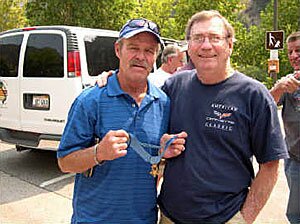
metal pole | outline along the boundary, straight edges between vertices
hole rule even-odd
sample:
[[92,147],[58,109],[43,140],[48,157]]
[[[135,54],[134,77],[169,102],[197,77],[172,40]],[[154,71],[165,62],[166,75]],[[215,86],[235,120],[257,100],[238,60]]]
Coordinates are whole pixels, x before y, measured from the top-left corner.
[[273,25],[274,31],[278,30],[278,1],[276,0],[274,0],[274,12]]
[[[274,7],[273,11],[274,11],[273,23],[273,27],[274,31],[277,31],[278,29],[278,0],[274,0]],[[276,58],[278,60],[278,50],[270,50],[270,59],[274,59]],[[270,76],[275,84],[276,80],[277,82],[277,72],[275,71],[271,71],[270,74]],[[277,56],[273,56],[276,55],[277,55]]]

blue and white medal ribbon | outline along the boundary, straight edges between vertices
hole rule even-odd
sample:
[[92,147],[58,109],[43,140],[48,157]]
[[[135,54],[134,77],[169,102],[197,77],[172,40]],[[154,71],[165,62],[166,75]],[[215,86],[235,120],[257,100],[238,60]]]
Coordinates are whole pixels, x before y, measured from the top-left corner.
[[155,156],[150,155],[143,147],[153,148],[155,149],[159,149],[162,147],[160,146],[145,143],[141,143],[134,135],[130,134],[129,135],[130,137],[128,145],[129,146],[146,162],[150,163],[152,165],[150,174],[154,177],[156,177],[158,174],[158,164],[164,155],[167,149],[173,142],[177,137],[178,136],[175,136],[168,140],[165,145],[162,152]]

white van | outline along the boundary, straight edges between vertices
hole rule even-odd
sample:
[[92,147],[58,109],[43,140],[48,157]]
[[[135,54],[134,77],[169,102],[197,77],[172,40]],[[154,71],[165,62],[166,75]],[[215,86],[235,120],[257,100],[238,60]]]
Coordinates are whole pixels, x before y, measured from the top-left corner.
[[[95,29],[67,26],[42,26],[11,30],[0,33],[0,140],[16,145],[17,151],[29,148],[36,148],[52,150],[57,149],[66,121],[69,109],[73,101],[86,87],[95,82],[96,76],[102,72],[118,68],[119,62],[114,52],[114,43],[117,39],[119,32],[110,30]],[[173,39],[164,39],[166,44],[175,43]]]
[[104,71],[118,68],[118,60],[114,52],[114,43],[118,37],[118,31],[65,26],[46,26],[42,27],[34,27],[12,30],[0,33],[0,140],[14,144],[19,151],[26,147],[56,150],[66,122],[68,111],[73,101],[95,78],[99,74]]

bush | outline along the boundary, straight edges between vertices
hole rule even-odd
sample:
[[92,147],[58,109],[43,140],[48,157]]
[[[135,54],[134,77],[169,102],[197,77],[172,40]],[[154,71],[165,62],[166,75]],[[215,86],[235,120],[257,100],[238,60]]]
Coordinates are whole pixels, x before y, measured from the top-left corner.
[[270,77],[269,77],[268,73],[264,70],[256,66],[246,66],[244,67],[238,67],[237,70],[243,73],[248,76],[253,78],[261,82],[269,89],[273,86],[274,80]]

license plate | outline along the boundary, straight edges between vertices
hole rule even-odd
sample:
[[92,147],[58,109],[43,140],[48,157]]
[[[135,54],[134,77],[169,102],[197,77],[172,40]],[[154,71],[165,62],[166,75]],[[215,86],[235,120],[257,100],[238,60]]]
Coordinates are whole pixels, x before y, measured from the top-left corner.
[[32,102],[32,106],[35,108],[49,109],[49,96],[47,95],[33,95]]

